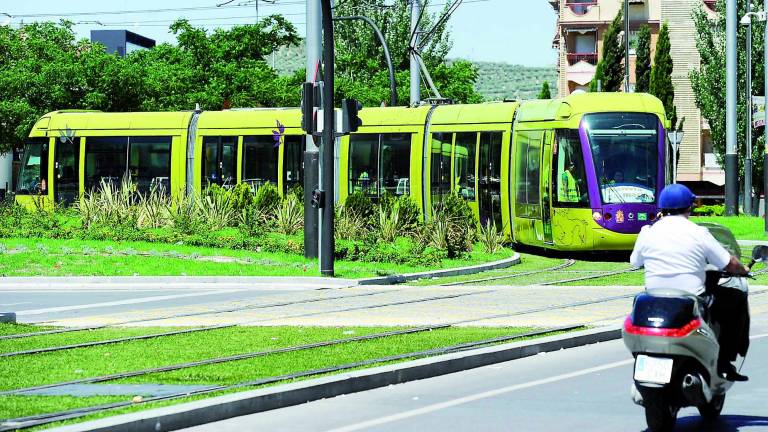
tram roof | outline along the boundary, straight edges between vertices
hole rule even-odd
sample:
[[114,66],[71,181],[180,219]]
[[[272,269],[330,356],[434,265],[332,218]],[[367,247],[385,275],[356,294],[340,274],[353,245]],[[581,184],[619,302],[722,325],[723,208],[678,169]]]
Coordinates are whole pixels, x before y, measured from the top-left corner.
[[513,120],[515,111],[520,104],[517,102],[492,102],[494,103],[472,104],[442,105],[437,107],[431,118],[430,123],[434,125],[498,123],[506,123],[510,124]]
[[254,108],[252,109],[236,109],[221,111],[203,111],[200,115],[197,125],[198,129],[246,129],[269,128],[273,129],[277,127],[277,121],[281,125],[287,128],[301,128],[301,112],[299,108]]
[[645,112],[654,113],[665,119],[665,112],[662,102],[652,95],[643,93],[622,93],[603,92],[599,93],[585,93],[570,95],[562,99],[525,101],[522,105],[517,117],[520,122],[561,120],[582,114],[598,112]]
[[425,123],[430,106],[421,106],[417,107],[382,107],[370,108],[366,107],[359,111],[359,116],[363,123],[361,128],[381,126],[409,126],[414,125],[423,127]]
[[51,112],[41,117],[34,126],[33,132],[43,133],[47,131],[70,130],[78,132],[93,130],[141,130],[164,129],[187,129],[192,112],[144,112],[122,113],[107,113],[96,111],[85,111],[67,110]]

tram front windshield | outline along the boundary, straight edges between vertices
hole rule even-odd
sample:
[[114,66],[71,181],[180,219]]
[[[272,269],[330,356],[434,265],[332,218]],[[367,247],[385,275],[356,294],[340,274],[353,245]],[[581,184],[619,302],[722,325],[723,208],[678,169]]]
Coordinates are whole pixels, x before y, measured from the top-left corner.
[[602,113],[585,116],[584,125],[588,136],[603,204],[630,203],[654,203],[659,166],[658,143],[658,119],[654,114],[638,113]]

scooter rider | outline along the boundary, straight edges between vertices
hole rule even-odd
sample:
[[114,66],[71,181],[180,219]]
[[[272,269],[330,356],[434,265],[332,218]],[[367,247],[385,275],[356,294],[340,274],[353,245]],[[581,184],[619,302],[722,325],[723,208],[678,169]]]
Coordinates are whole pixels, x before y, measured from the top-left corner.
[[[698,295],[705,294],[706,265],[710,264],[729,273],[739,276],[748,275],[748,270],[736,257],[731,255],[712,235],[708,230],[688,220],[696,196],[685,186],[680,184],[671,184],[663,189],[659,197],[659,205],[664,216],[653,225],[644,227],[640,232],[630,259],[632,266],[645,267],[645,285],[647,290],[670,288],[680,289]],[[733,301],[730,296],[720,296],[715,293],[714,303],[720,307],[712,309],[714,319],[721,324],[720,345],[718,370],[728,381],[745,381],[749,378],[739,374],[731,362],[735,360],[739,349],[737,343],[729,343],[725,340],[739,340],[736,333],[745,330],[740,325],[748,314],[745,295],[743,301]],[[714,310],[722,311],[716,317]]]

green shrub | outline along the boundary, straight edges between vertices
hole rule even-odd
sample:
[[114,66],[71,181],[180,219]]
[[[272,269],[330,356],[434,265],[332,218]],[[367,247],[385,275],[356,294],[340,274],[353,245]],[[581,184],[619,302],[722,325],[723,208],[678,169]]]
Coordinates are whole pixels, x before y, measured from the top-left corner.
[[717,204],[715,205],[703,205],[694,207],[692,211],[692,216],[723,216],[725,213],[725,204]]
[[235,212],[239,214],[245,209],[253,205],[255,200],[254,194],[250,186],[246,183],[241,183],[230,189],[228,193],[231,195],[231,204]]
[[355,192],[347,197],[344,203],[344,210],[350,213],[350,215],[356,216],[367,222],[371,221],[376,212],[376,207],[368,196],[360,192]]
[[443,201],[433,205],[432,218],[421,230],[420,241],[423,246],[429,246],[446,252],[449,258],[459,257],[465,253],[470,252],[475,241],[477,223],[473,213],[464,199],[456,193],[451,193],[445,197]]
[[266,183],[258,189],[255,195],[253,205],[258,212],[269,217],[272,217],[279,206],[281,202],[281,198],[278,189],[270,183]]

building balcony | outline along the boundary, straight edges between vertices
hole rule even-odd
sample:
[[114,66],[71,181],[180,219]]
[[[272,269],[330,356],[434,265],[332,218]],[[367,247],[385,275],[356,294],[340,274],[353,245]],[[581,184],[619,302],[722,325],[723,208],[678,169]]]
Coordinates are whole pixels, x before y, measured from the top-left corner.
[[566,0],[565,7],[569,9],[573,14],[581,16],[587,14],[593,5],[594,6],[599,3],[595,0]]
[[568,66],[566,70],[566,77],[567,81],[582,86],[589,84],[596,72],[596,66],[585,61],[581,60],[572,65]]
[[567,59],[569,65],[574,65],[579,62],[583,61],[592,65],[597,65],[598,59],[598,53],[567,53]]

